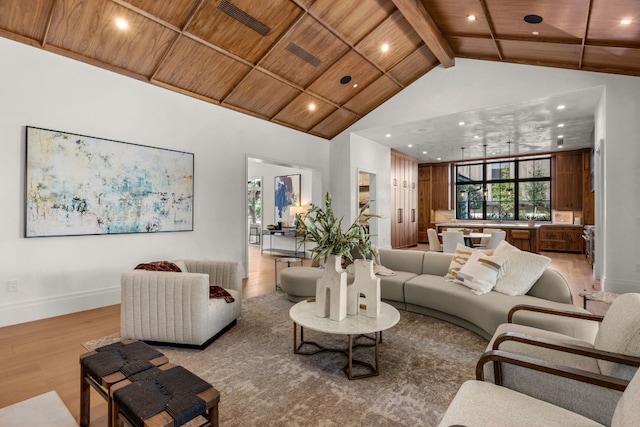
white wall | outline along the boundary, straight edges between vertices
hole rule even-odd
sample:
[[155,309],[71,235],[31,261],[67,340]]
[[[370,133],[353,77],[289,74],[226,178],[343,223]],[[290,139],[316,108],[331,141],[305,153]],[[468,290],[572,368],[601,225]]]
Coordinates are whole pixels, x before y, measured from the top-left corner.
[[[640,217],[640,192],[634,190],[640,182],[640,145],[637,141],[640,134],[640,78],[551,68],[462,59],[456,59],[456,66],[448,69],[437,67],[332,140],[332,163],[335,157],[334,149],[347,153],[349,144],[363,145],[351,132],[363,129],[380,127],[472,110],[533,100],[564,92],[598,86],[605,86],[604,114],[596,122],[595,136],[605,140],[606,150],[604,169],[603,188],[596,189],[604,194],[604,207],[598,228],[607,232],[600,240],[601,247],[596,248],[598,259],[602,264],[602,283],[606,290],[616,292],[631,291],[640,292]],[[335,207],[347,211],[351,205],[355,189],[351,186],[350,193],[336,192]],[[342,169],[351,165],[341,164]],[[337,184],[332,180],[332,189]],[[346,174],[341,179],[348,179]]]
[[[0,199],[3,203],[0,227],[0,326],[22,322],[117,303],[120,296],[120,272],[133,268],[139,262],[187,257],[236,260],[242,262],[246,255],[246,200],[247,156],[270,158],[275,153],[284,164],[301,164],[314,169],[313,179],[323,181],[318,187],[328,188],[330,145],[328,141],[229,110],[0,37],[0,135],[3,153],[0,159]],[[195,154],[194,232],[98,236],[24,238],[24,195],[25,129],[27,125],[146,145],[191,152]],[[6,292],[8,280],[18,280],[19,292]]]

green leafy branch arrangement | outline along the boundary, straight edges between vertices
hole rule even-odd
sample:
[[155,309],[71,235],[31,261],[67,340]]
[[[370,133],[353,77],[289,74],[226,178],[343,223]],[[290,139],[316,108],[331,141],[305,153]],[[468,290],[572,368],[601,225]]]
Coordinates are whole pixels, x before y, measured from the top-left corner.
[[343,234],[342,227],[343,217],[336,218],[332,208],[332,198],[330,193],[325,194],[325,209],[312,203],[306,214],[297,214],[296,218],[299,232],[305,237],[301,243],[311,242],[317,245],[309,251],[313,254],[313,259],[326,262],[330,255],[343,256],[353,261],[353,249],[357,250],[364,259],[376,254],[371,245],[370,235],[360,221],[367,221],[372,218],[379,218],[381,215],[366,213],[370,203],[368,202],[360,208],[358,216]]

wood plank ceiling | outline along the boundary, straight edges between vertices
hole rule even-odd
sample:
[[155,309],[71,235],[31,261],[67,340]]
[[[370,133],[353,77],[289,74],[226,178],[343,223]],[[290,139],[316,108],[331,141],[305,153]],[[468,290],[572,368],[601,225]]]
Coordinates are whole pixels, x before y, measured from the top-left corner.
[[[455,57],[509,62],[640,76],[640,0],[541,0],[526,2],[519,0],[32,0],[0,0],[0,36],[9,38],[282,125],[330,139],[438,65],[455,66]],[[539,15],[543,22],[532,24],[524,21],[526,15]],[[126,30],[115,25],[118,19],[126,21]]]

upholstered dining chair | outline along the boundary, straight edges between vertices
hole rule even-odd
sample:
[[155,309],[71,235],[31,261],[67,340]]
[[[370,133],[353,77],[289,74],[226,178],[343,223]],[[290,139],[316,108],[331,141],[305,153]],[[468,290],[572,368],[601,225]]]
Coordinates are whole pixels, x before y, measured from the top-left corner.
[[493,249],[497,248],[497,247],[501,241],[505,240],[506,236],[506,231],[501,230],[498,230],[491,232],[491,236],[490,236],[486,246],[485,249]]
[[436,230],[432,228],[427,229],[427,234],[429,243],[429,247],[430,251],[434,251],[441,252],[443,251],[443,248],[438,237]]
[[[482,237],[479,243],[474,245],[474,247],[479,248],[486,248],[489,243],[490,239],[490,237]],[[505,231],[501,229],[491,228],[483,228],[482,232],[485,234],[492,234],[493,232],[500,231]]]
[[463,231],[445,231],[442,233],[443,239],[443,243],[442,245],[444,253],[455,253],[456,248],[458,244],[466,245],[465,244]]
[[[612,304],[604,317],[585,313],[572,313],[525,305],[516,305],[509,314],[508,322],[499,326],[486,350],[501,350],[531,358],[542,360],[546,363],[589,372],[601,376],[609,376],[627,380],[633,377],[640,363],[640,293],[627,293],[619,296]],[[620,392],[615,390],[599,391],[591,385],[576,386],[573,380],[534,371],[516,366],[508,365],[499,368],[492,363],[484,366],[485,377],[490,381],[498,382],[509,388],[539,399],[551,402],[604,424],[609,424],[617,401],[620,397]],[[560,316],[582,319],[586,322],[599,322],[599,327],[593,340],[588,341],[541,329],[515,323],[520,312],[532,313],[545,321],[553,322],[553,318]]]

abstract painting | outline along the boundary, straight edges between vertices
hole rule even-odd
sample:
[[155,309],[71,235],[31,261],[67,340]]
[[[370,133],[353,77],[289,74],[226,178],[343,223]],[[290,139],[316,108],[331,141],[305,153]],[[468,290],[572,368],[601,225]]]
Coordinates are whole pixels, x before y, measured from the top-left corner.
[[274,199],[275,209],[275,223],[281,222],[285,225],[291,224],[295,220],[291,216],[289,210],[290,206],[300,206],[300,191],[301,175],[297,174],[293,175],[275,176],[275,195]]
[[27,126],[25,236],[31,237],[114,234],[186,231],[193,231],[194,154],[134,144]]

